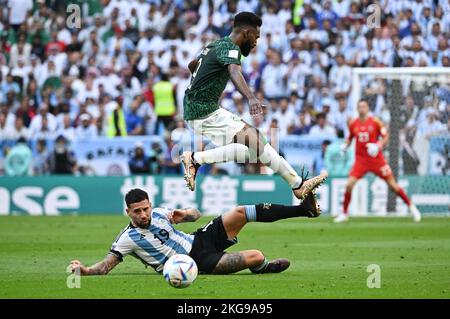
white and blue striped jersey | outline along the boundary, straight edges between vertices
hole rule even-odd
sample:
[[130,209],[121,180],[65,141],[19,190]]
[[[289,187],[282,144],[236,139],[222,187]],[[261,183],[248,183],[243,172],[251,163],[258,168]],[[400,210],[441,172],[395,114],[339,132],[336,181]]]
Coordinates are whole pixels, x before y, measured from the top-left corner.
[[151,213],[150,226],[146,229],[135,227],[130,223],[118,236],[112,246],[110,252],[118,257],[122,261],[126,255],[131,255],[140,260],[145,264],[154,268],[157,272],[161,272],[164,264],[169,258],[175,254],[187,254],[191,251],[194,235],[184,233],[175,229],[172,225],[167,216],[172,210],[165,208],[154,208]]

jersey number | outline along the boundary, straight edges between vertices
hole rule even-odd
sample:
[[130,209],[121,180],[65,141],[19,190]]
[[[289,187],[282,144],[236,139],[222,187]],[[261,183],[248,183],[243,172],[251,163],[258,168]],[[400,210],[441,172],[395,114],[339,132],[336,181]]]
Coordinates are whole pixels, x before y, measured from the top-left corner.
[[169,232],[164,229],[161,229],[159,232],[159,234],[154,234],[154,238],[160,240],[161,244],[164,244],[169,238]]
[[192,78],[191,83],[188,87],[188,89],[190,89],[193,81],[195,77],[196,76],[198,71],[200,67],[202,62],[202,58],[198,60],[197,66],[193,73],[192,74]]
[[362,132],[358,133],[358,141],[362,143],[368,142],[369,140],[369,133],[367,132]]
[[196,68],[192,75],[193,78],[195,78],[195,75],[196,77],[198,71],[200,67],[202,62],[202,58],[198,60],[198,63]]

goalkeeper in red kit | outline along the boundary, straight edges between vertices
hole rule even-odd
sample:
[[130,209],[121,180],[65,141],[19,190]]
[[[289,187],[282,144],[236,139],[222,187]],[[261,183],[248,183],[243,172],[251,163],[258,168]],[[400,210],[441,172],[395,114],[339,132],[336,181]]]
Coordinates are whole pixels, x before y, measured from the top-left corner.
[[404,191],[398,184],[393,175],[390,167],[387,163],[382,153],[383,147],[387,144],[389,137],[388,133],[382,122],[378,119],[369,115],[369,106],[366,100],[360,100],[357,107],[359,117],[349,122],[349,136],[347,140],[343,145],[343,151],[346,151],[354,137],[356,140],[356,151],[355,162],[349,174],[349,178],[346,187],[343,205],[343,213],[335,218],[334,222],[346,222],[349,218],[348,213],[348,209],[351,199],[352,190],[358,180],[368,173],[371,172],[386,181],[390,189],[400,196],[407,205],[415,221],[418,222],[421,220],[421,214],[417,208],[410,200]]

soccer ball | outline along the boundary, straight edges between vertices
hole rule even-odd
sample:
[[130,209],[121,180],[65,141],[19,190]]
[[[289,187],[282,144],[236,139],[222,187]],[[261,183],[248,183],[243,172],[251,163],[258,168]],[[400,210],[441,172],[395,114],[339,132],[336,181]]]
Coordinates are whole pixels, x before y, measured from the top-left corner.
[[176,254],[169,258],[164,265],[163,271],[163,275],[165,279],[172,287],[179,288],[184,288],[189,286],[196,278],[198,273],[198,269],[196,263],[192,258],[187,255],[181,254]]

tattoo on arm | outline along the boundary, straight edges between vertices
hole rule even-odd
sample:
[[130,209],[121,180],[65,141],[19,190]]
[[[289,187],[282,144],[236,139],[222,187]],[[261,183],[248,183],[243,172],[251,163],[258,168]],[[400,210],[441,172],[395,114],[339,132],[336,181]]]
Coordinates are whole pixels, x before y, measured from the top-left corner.
[[193,222],[200,218],[201,215],[199,210],[194,208],[190,209],[186,209],[186,213],[182,221],[185,222]]
[[180,223],[189,222],[193,222],[200,218],[201,214],[199,210],[195,208],[190,208],[186,209],[178,209],[173,211],[171,222],[176,224]]
[[228,274],[237,272],[245,269],[248,268],[246,265],[244,256],[240,253],[225,253],[221,258],[215,267],[212,272],[214,274]]
[[87,275],[105,275],[121,262],[120,261],[118,257],[112,254],[108,254],[105,258],[105,259],[89,267],[88,266],[88,271]]
[[252,98],[254,98],[254,94],[252,93],[245,80],[242,74],[241,67],[241,66],[234,64],[230,64],[228,67],[230,78],[233,83],[239,92],[248,100]]

